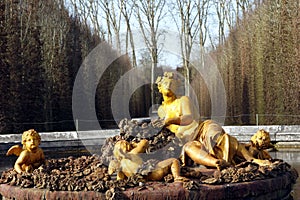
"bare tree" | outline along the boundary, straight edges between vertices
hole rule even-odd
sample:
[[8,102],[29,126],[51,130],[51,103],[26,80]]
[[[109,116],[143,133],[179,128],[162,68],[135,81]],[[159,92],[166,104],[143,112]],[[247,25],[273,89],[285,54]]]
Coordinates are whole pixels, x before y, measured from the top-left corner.
[[77,0],[70,0],[71,3],[73,7],[74,16],[78,17],[79,16],[83,23],[87,26],[88,24],[90,12],[88,12],[88,10],[89,4],[88,6],[89,1]]
[[159,38],[163,33],[159,32],[159,25],[163,19],[166,14],[167,13],[163,11],[166,3],[166,0],[138,0],[135,4],[135,12],[142,34],[143,38],[150,53],[152,62],[151,73],[151,87],[152,93],[151,102],[153,106],[155,104],[154,89],[154,83],[156,76],[157,67],[158,59],[158,42]]
[[[185,71],[185,91],[186,95],[189,95],[190,65],[190,62],[192,50],[194,44],[197,40],[198,34],[200,29],[199,16],[199,6],[200,1],[196,1],[190,0],[185,1],[177,0],[174,6],[175,13],[171,11],[172,13],[173,18],[177,26],[178,31],[179,31],[181,47],[182,60]],[[179,16],[179,20],[177,23],[177,16]]]
[[236,13],[237,13],[236,8],[234,2],[230,1],[226,1],[225,6],[225,19],[227,24],[227,28],[228,26],[229,30],[232,30],[237,18]]
[[[100,5],[100,7],[105,14],[106,24],[108,32],[108,42],[113,45],[115,42],[116,48],[120,53],[121,49],[120,32],[120,27],[122,17],[122,13],[120,9],[115,9],[121,6],[115,5],[115,1],[105,0],[104,0],[99,2],[97,1]],[[111,29],[113,29],[114,34],[112,33]],[[114,38],[112,38],[113,36],[114,35]],[[119,4],[119,2],[116,3]]]
[[120,11],[121,11],[125,21],[127,29],[126,30],[126,38],[125,51],[128,55],[129,42],[131,47],[132,53],[131,51],[132,66],[134,67],[138,66],[137,65],[134,41],[133,36],[130,20],[133,13],[134,9],[135,0],[129,1],[123,0],[119,0],[119,3],[118,3]]
[[226,10],[225,6],[226,4],[226,0],[219,0],[214,2],[216,12],[218,19],[218,44],[221,45],[224,43],[225,39],[225,28]]
[[245,21],[246,17],[247,19],[248,13],[251,9],[253,6],[257,6],[255,2],[255,0],[254,1],[246,0],[236,0],[236,6],[235,4],[236,10],[235,8],[236,24],[239,25],[240,23],[240,19],[244,19]]
[[200,47],[204,47],[204,45],[205,45],[208,33],[208,24],[207,22],[208,18],[209,4],[209,0],[198,0],[198,4],[197,8],[198,14],[199,32],[199,41]]
[[[105,37],[105,31],[103,30],[103,26],[101,22],[101,16],[106,19],[109,20],[109,15],[105,16],[105,17],[100,14],[102,10],[100,6],[100,2],[99,1],[89,0],[70,0],[71,7],[70,10],[73,10],[74,16],[79,18],[86,28],[87,27],[92,27],[94,31],[94,34],[102,39],[106,38]],[[111,31],[110,26],[108,26],[107,29],[107,33],[108,37],[107,40],[110,41]],[[103,1],[102,4],[104,4]]]

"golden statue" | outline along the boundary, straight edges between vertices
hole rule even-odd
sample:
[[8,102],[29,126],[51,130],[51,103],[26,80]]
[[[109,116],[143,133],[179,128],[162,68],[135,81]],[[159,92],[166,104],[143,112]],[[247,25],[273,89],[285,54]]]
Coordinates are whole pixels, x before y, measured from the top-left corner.
[[15,163],[14,166],[15,171],[19,173],[24,172],[31,172],[45,162],[45,159],[43,151],[39,146],[41,141],[41,138],[39,134],[33,129],[29,129],[31,130],[25,131],[22,135],[22,140],[23,148],[22,148],[18,145],[13,146],[8,150],[6,155],[10,155],[14,154],[14,155],[18,156],[18,158]]
[[159,92],[163,95],[163,100],[162,104],[158,109],[158,114],[161,119],[164,119],[164,124],[169,130],[175,134],[177,138],[181,139],[183,143],[189,141],[194,140],[196,136],[195,131],[199,124],[199,113],[195,112],[194,106],[189,97],[185,96],[178,97],[176,94],[177,90],[180,85],[180,80],[175,77],[175,74],[171,72],[165,72],[163,77],[158,77],[157,82]]
[[234,160],[235,156],[240,156],[248,161],[252,160],[261,165],[269,164],[270,162],[254,158],[245,148],[245,146],[240,144],[235,137],[233,137],[226,133],[220,125],[210,119],[200,123],[199,113],[195,113],[196,109],[188,96],[176,96],[180,81],[173,72],[165,72],[163,77],[158,77],[156,82],[159,90],[163,97],[162,105],[159,107],[158,112],[159,117],[164,120],[164,125],[180,139],[183,143],[187,143],[183,146],[182,155],[182,160],[184,165],[187,157],[191,158],[196,163],[209,167],[214,167],[221,169],[235,164]]
[[245,145],[246,148],[254,158],[261,159],[271,159],[271,157],[267,150],[267,149],[272,148],[274,148],[273,144],[271,144],[271,141],[269,132],[268,132],[263,129],[259,130],[251,137],[250,143]]
[[154,166],[144,171],[140,171],[141,167],[145,163],[139,155],[141,153],[145,153],[146,150],[149,144],[148,140],[144,139],[137,143],[133,142],[130,143],[124,140],[119,141],[115,144],[114,148],[113,153],[115,157],[115,160],[110,161],[108,172],[110,175],[117,171],[117,178],[118,180],[127,178],[135,174],[140,173],[146,181],[157,181],[162,180],[164,176],[165,176],[171,172],[175,181],[183,181],[188,180],[180,175],[180,163],[178,159],[172,158],[155,163],[150,163],[155,165]]

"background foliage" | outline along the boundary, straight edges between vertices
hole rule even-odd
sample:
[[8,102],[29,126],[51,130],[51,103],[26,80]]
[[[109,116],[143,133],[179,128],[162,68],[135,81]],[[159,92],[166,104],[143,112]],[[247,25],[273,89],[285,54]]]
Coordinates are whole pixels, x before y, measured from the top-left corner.
[[[83,60],[92,49],[103,40],[112,43],[113,30],[118,31],[117,26],[106,29],[107,25],[113,21],[115,13],[103,12],[107,16],[107,24],[90,24],[84,17],[85,13],[71,12],[64,0],[49,1],[33,0],[2,0],[0,6],[0,133],[16,133],[31,128],[43,131],[75,130],[72,113],[72,90],[76,74]],[[219,27],[224,23],[228,22],[229,32],[225,38],[224,30],[219,29],[218,42],[213,45],[213,40],[210,36],[211,44],[209,54],[216,62],[224,80],[213,80],[224,82],[227,95],[227,113],[226,124],[256,124],[255,114],[260,114],[259,124],[299,124],[300,106],[300,80],[299,76],[300,62],[300,34],[299,27],[300,15],[299,0],[267,0],[262,2],[256,0],[254,8],[242,9],[242,18],[237,15],[233,23],[226,15],[219,17]],[[126,53],[113,63],[107,70],[99,83],[96,98],[96,107],[98,119],[108,128],[116,124],[104,122],[111,122],[110,97],[114,85],[124,73],[137,65],[134,55]],[[210,95],[204,82],[200,75],[196,73],[192,66],[183,66],[186,62],[177,66],[179,70],[188,69],[189,80],[197,94],[200,105],[201,115],[205,118],[210,118]],[[150,86],[146,85],[135,92],[130,104],[130,110],[133,117],[147,116],[151,100],[145,97],[150,96]],[[153,60],[157,61],[157,49],[152,50],[150,58],[141,57],[140,65],[150,65]],[[195,58],[190,58],[191,64],[198,65],[200,61]],[[126,50],[132,38],[127,38]],[[251,5],[241,3],[247,1],[235,1],[241,5]],[[131,25],[127,17],[127,29]],[[201,25],[199,29],[203,30],[207,26]],[[207,1],[214,5],[219,5],[212,1]],[[205,42],[202,36],[201,43]],[[184,61],[188,59],[183,55]],[[198,22],[209,23],[200,20]]]

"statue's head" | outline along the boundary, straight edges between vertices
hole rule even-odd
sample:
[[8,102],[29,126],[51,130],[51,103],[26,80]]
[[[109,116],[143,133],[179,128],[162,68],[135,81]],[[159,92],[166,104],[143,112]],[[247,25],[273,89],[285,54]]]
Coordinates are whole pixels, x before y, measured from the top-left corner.
[[257,149],[265,149],[269,148],[273,146],[271,143],[270,135],[269,132],[268,132],[263,129],[260,129],[262,130],[258,130],[251,138],[251,142],[253,146],[254,145]]
[[124,152],[125,153],[129,152],[132,148],[129,142],[125,140],[121,140],[117,142],[114,146],[114,148],[113,153],[115,157],[117,160],[121,160],[124,156]]
[[33,150],[37,148],[38,148],[39,145],[41,141],[41,138],[38,132],[33,129],[30,129],[30,130],[23,132],[22,136],[22,140],[23,148],[29,150]]
[[162,95],[168,95],[171,91],[171,93],[176,94],[179,87],[181,83],[181,82],[177,76],[174,72],[165,72],[163,76],[162,77],[160,76],[157,78],[156,83],[160,93],[164,94]]

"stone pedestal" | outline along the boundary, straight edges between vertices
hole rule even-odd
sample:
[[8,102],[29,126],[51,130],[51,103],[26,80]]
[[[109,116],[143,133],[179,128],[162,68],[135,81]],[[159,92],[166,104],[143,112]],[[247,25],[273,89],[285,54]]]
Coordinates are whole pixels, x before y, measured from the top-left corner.
[[170,199],[203,199],[207,200],[248,199],[289,199],[292,188],[294,183],[295,177],[290,177],[294,174],[298,174],[296,173],[286,173],[274,178],[238,183],[234,183],[218,185],[198,184],[196,188],[188,189],[184,184],[186,183],[176,182],[172,183],[156,182],[147,182],[142,186],[126,189],[125,191],[113,190],[105,193],[107,194],[90,191],[82,191],[78,192],[72,191],[50,191],[45,189],[27,188],[22,188],[5,184],[0,184],[0,199],[32,200],[49,199],[49,200],[56,199],[74,199],[78,200],[95,199],[106,199],[109,197],[112,199],[127,199],[134,200],[147,199],[151,200]]

